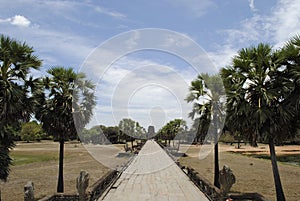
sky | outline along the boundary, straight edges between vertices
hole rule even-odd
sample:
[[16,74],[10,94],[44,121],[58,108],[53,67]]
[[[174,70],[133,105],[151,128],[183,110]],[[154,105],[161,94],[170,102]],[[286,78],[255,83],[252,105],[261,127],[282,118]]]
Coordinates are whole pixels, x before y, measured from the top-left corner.
[[157,130],[166,123],[175,118],[184,118],[190,125],[191,121],[187,116],[193,106],[185,102],[190,82],[196,78],[199,73],[215,73],[221,68],[229,65],[233,56],[242,48],[255,45],[261,42],[270,44],[275,48],[281,47],[286,41],[300,32],[300,0],[154,0],[150,1],[142,0],[47,0],[2,0],[0,6],[0,33],[26,43],[34,47],[35,53],[43,62],[40,72],[32,72],[36,75],[44,76],[47,69],[56,66],[72,67],[78,72],[84,72],[96,85],[97,104],[94,111],[94,116],[88,126],[101,124],[108,125],[117,125],[122,118],[132,118],[146,128],[150,125],[154,125]]

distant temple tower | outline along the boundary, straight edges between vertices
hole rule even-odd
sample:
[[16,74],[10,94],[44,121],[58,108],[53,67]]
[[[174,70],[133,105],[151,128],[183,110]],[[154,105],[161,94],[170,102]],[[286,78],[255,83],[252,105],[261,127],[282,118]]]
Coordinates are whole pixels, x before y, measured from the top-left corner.
[[147,139],[149,139],[153,137],[155,135],[155,131],[154,126],[148,126]]

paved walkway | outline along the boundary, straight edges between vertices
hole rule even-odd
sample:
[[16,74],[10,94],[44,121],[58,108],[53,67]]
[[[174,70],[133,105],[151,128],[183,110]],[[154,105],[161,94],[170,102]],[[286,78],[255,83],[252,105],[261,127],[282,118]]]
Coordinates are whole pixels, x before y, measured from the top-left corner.
[[[156,201],[163,201],[167,200],[172,201],[204,201],[208,200],[206,197],[189,179],[175,163],[155,141],[148,140],[136,157],[122,174],[104,198],[104,200],[121,201],[142,201],[147,200]],[[103,198],[98,199],[103,201]]]

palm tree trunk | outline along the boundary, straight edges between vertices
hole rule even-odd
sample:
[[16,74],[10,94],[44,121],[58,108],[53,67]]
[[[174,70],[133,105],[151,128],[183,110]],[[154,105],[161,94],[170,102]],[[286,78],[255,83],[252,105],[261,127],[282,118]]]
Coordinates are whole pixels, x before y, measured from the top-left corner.
[[214,186],[217,186],[215,187],[220,188],[219,177],[219,162],[218,147],[218,142],[215,142],[214,153]]
[[275,150],[274,143],[273,139],[270,139],[269,142],[270,155],[271,159],[273,173],[275,186],[276,190],[276,193],[277,201],[285,201],[285,198],[281,182],[278,168],[277,163]]
[[257,141],[258,131],[255,131],[253,135],[252,134],[251,145],[253,147],[258,147]]
[[64,152],[64,139],[62,139],[58,142],[60,143],[59,158],[59,171],[58,180],[57,191],[58,193],[62,193],[64,192],[64,188],[63,173],[63,168]]
[[[219,174],[219,159],[218,142],[218,124],[216,112],[215,111],[213,116],[214,126],[214,145],[215,143],[214,150],[214,186],[215,186],[220,189]],[[217,108],[216,106],[215,108]]]

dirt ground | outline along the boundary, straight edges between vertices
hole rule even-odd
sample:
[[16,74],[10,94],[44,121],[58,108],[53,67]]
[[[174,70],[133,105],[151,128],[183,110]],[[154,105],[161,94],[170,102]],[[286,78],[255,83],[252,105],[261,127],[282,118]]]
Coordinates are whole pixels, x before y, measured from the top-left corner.
[[[269,149],[267,145],[260,144],[259,147],[255,148],[248,146],[242,145],[241,149],[237,149],[233,146],[223,144],[219,144],[219,164],[221,169],[226,164],[231,168],[236,178],[236,182],[232,188],[232,192],[257,192],[272,200],[276,201],[272,169],[270,160],[256,158],[234,153],[231,152],[240,152],[244,154],[269,154]],[[283,187],[285,192],[286,200],[293,201],[298,201],[300,196],[300,167],[295,165],[279,162],[278,164]],[[199,154],[201,146],[194,145],[189,147],[187,152],[188,157],[183,157],[178,160],[184,165],[192,167],[201,175],[208,179],[213,183],[213,170],[214,166],[213,157],[213,151],[204,159],[199,159]],[[276,147],[276,151],[277,155],[300,154],[300,146],[284,146]]]
[[[42,143],[19,143],[12,152],[18,154],[18,153],[35,155],[37,152],[41,153],[57,155],[56,159],[42,162],[37,162],[21,165],[16,165],[11,167],[11,173],[6,183],[1,183],[0,187],[2,192],[2,201],[16,201],[24,199],[23,189],[25,184],[29,181],[33,181],[35,190],[35,198],[41,198],[47,195],[50,195],[56,192],[58,169],[58,151],[59,145],[55,142],[46,142]],[[89,184],[91,185],[105,174],[109,169],[95,160],[81,144],[67,143],[65,146],[64,176],[65,193],[72,193],[76,192],[76,179],[82,169],[90,173],[90,180]]]

